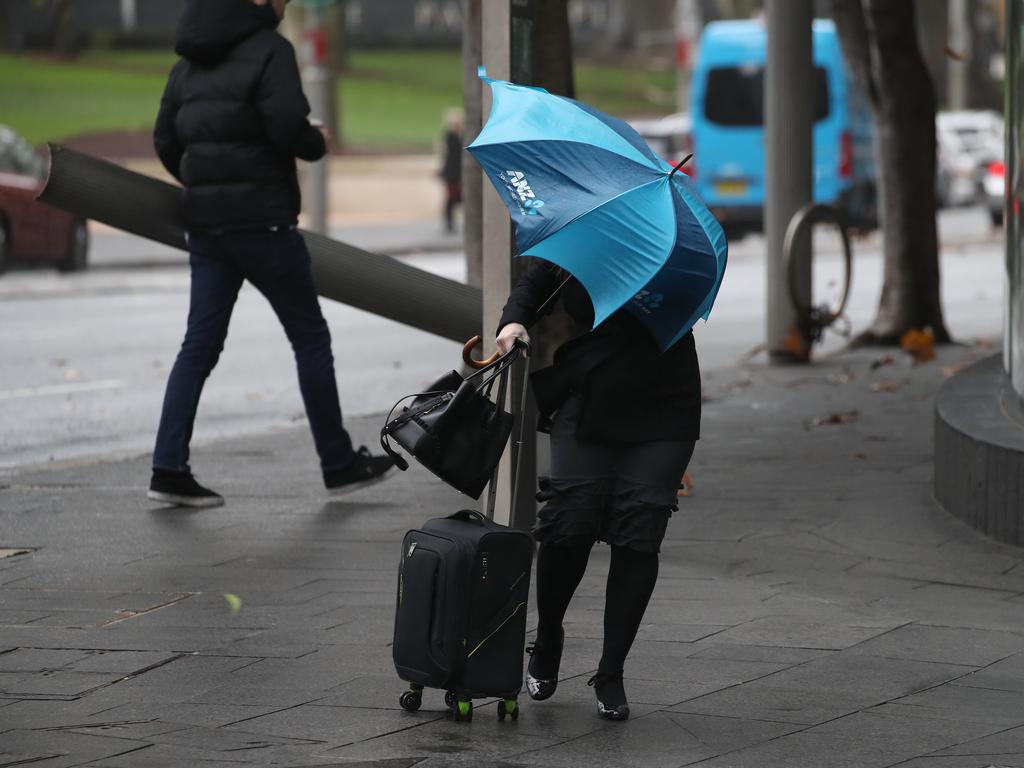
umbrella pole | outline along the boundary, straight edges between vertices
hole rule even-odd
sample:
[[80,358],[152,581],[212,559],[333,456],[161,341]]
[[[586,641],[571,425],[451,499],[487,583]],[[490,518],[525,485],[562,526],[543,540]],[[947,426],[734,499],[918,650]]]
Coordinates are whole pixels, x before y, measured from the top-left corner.
[[689,153],[680,163],[678,163],[675,167],[669,174],[670,178],[678,171],[693,157],[693,153]]

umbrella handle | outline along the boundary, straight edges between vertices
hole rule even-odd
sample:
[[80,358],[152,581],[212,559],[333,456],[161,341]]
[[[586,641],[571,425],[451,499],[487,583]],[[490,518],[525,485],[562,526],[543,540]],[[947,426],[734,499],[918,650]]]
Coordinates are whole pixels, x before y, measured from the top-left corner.
[[481,336],[477,335],[468,340],[465,344],[463,350],[463,361],[469,367],[475,369],[483,369],[495,363],[501,356],[500,351],[496,351],[493,355],[484,360],[477,360],[472,357],[472,350],[478,346],[482,341]]

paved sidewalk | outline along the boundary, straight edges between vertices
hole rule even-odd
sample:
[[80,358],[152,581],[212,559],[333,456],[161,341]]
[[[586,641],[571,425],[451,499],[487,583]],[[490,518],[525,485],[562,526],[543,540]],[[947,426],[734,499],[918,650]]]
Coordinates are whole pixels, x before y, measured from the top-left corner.
[[[199,448],[193,461],[203,478],[228,496],[227,508],[198,512],[156,509],[142,498],[148,459],[25,470],[0,489],[0,547],[31,550],[0,560],[0,765],[131,767],[167,766],[500,765],[782,768],[975,768],[1024,765],[1024,552],[988,541],[937,509],[931,494],[932,397],[943,381],[942,368],[971,356],[970,349],[943,350],[938,361],[911,369],[901,358],[872,372],[878,352],[849,353],[808,368],[747,368],[707,374],[703,438],[691,469],[697,487],[671,522],[656,593],[626,672],[634,717],[626,724],[599,721],[586,680],[599,657],[606,549],[600,547],[568,617],[564,683],[548,703],[525,701],[519,722],[498,723],[493,705],[480,706],[471,725],[446,722],[440,693],[428,691],[419,714],[401,712],[390,651],[398,541],[406,528],[465,504],[421,469],[337,501],[323,499],[307,430],[296,429]],[[379,420],[354,422],[356,435],[371,444]],[[242,608],[233,614],[223,594],[239,595]]]

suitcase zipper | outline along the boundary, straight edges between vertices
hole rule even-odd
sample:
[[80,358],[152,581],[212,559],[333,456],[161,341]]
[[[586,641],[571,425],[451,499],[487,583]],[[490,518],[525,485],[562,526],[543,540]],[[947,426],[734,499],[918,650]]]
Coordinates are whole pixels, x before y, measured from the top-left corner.
[[518,604],[511,614],[492,632],[484,638],[468,653],[466,659],[470,658],[492,637],[498,632],[513,618],[517,615],[518,611],[526,605],[525,601]]

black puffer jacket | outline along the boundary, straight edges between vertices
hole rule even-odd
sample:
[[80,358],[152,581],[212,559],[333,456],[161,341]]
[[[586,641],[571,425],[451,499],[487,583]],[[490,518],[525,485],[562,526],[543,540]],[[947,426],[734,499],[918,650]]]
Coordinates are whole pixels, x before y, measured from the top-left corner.
[[173,67],[161,104],[154,134],[155,148],[166,169],[184,184],[183,213],[187,229],[212,232],[233,231],[296,224],[301,205],[295,158],[314,162],[327,151],[321,133],[308,122],[310,107],[303,93],[293,46],[275,31],[279,21],[270,5],[258,6],[247,0],[188,0],[178,26],[175,49],[183,58]]

